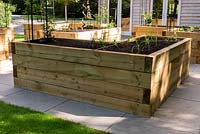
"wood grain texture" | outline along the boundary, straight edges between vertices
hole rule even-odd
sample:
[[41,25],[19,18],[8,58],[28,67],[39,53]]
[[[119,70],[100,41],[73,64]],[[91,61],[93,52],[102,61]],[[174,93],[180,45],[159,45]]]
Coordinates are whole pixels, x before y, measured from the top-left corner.
[[120,99],[113,98],[97,94],[93,94],[83,91],[85,92],[62,87],[61,86],[57,86],[50,84],[43,83],[38,81],[32,81],[18,78],[14,78],[14,82],[16,87],[29,88],[27,89],[37,90],[45,92],[52,94],[61,96],[73,99],[79,101],[87,102],[93,104],[111,108],[121,110],[119,111],[123,111],[136,114],[141,115],[148,117],[151,116],[150,113],[150,106],[146,104],[142,104],[130,101],[128,101]]
[[0,60],[3,60],[8,59],[11,52],[11,43],[14,39],[14,32],[13,28],[9,27],[7,28],[0,28]]

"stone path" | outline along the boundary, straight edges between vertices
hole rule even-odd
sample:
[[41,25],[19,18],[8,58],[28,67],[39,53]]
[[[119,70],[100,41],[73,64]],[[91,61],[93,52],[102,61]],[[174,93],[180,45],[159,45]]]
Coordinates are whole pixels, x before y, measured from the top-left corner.
[[[26,20],[20,15],[12,15],[12,21],[11,22],[14,29],[14,33],[17,34],[24,34],[24,25],[22,24],[27,23],[32,23],[30,21],[28,22],[27,18]],[[34,24],[38,23],[42,23],[37,21],[37,20],[34,20]]]
[[13,87],[12,66],[12,62],[8,60],[6,61],[0,62],[0,99],[8,103],[14,104],[20,106],[27,107],[39,111],[52,114],[59,117],[81,123],[94,128],[111,132],[117,134],[200,134],[200,65],[191,65],[190,77],[186,80],[182,86],[173,93],[173,94],[158,110],[153,117],[149,118],[145,118],[138,116],[128,114],[118,111],[96,106],[71,100],[42,93]]

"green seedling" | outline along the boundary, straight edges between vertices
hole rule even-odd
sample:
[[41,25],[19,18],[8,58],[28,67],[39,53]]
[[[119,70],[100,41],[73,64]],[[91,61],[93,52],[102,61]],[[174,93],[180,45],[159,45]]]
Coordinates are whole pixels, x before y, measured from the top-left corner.
[[135,48],[136,48],[138,54],[140,51],[140,43],[139,39],[136,39],[135,41],[136,45],[131,48],[131,49],[132,54]]
[[118,49],[119,47],[119,46],[116,40],[113,41],[114,47],[115,45]]
[[103,47],[105,47],[105,43],[101,37],[99,40],[100,45]]
[[151,37],[146,36],[144,41],[145,45],[145,47],[146,45],[149,50],[150,48],[150,44],[151,40],[150,39]]
[[95,38],[92,38],[91,43],[92,48],[94,48],[95,42],[96,42]]
[[127,42],[130,43],[131,41],[131,37],[128,37]]
[[173,33],[172,39],[175,40],[177,39],[177,32],[175,30]]

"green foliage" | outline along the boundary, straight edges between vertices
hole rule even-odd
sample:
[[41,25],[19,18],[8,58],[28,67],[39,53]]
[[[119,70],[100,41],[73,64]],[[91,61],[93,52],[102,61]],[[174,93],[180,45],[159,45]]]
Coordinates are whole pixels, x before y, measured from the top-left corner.
[[154,45],[154,43],[157,48],[158,44],[158,37],[156,36],[147,36],[140,38],[136,38],[135,41],[135,45],[132,46],[131,51],[133,53],[138,53],[142,52],[147,49],[148,50],[152,49],[151,48],[151,45]]
[[114,21],[112,20],[107,26],[107,28],[112,28],[116,27],[116,25]]
[[[39,0],[33,0],[33,4],[32,2],[33,6],[32,4],[33,8],[33,13],[32,11],[33,15],[41,15],[41,7],[42,9],[41,4]],[[25,0],[25,9],[23,13],[23,14],[28,15],[26,14],[30,14],[30,10],[31,0]]]
[[152,22],[152,14],[148,12],[143,12],[142,16],[145,22],[145,25],[150,25]]
[[24,10],[26,6],[25,5],[25,0],[0,0],[4,2],[9,2],[10,4],[15,6],[16,8],[15,12],[14,10],[13,13],[14,14],[22,15]]
[[175,31],[174,30],[172,38],[175,40],[177,39],[177,32]]
[[178,30],[180,31],[187,32],[200,32],[200,26],[181,26],[181,28],[180,26]]
[[54,38],[52,35],[52,31],[55,31],[54,26],[55,28],[55,24],[51,21],[52,20],[48,18],[48,23],[47,25],[44,21],[44,38],[48,38],[46,39],[50,38]]
[[153,3],[153,18],[162,18],[162,10],[163,4],[163,0],[154,0]]
[[113,44],[115,47],[119,48],[119,45],[117,41],[115,40],[114,39]]
[[99,39],[98,39],[101,46],[104,47],[105,47],[106,44],[105,43],[103,39],[101,38]]
[[177,32],[175,31],[173,31],[173,35],[169,37],[166,37],[166,41],[172,41],[177,40]]
[[135,49],[136,49],[139,54],[140,52],[140,45],[141,47],[140,43],[141,43],[138,37],[137,39],[136,37],[135,42],[136,43],[133,47],[132,45],[131,52],[133,53]]
[[[68,8],[68,18],[84,18],[84,17],[83,13],[83,9],[84,11],[85,9],[83,6],[83,4],[87,1],[83,0],[55,0],[55,15],[60,17],[64,17],[65,9],[64,10],[64,5],[66,4]],[[98,14],[98,1],[96,0],[91,0],[89,1],[90,11],[92,15]],[[95,18],[97,18],[96,15]],[[87,18],[85,18],[85,19],[89,19]]]
[[12,5],[8,3],[4,3],[3,1],[0,1],[0,19],[1,17],[0,22],[0,27],[5,27],[9,26],[9,25],[11,22],[11,16],[13,11],[15,11],[15,6],[12,6]]
[[130,43],[131,41],[131,37],[128,37],[127,42]]

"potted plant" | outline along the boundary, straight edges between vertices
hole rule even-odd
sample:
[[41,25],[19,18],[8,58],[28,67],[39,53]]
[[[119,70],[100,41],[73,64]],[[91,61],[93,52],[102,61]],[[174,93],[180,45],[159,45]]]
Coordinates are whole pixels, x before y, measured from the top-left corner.
[[4,3],[3,1],[0,1],[0,18],[1,16],[0,23],[0,60],[3,60],[8,58],[9,57],[10,49],[11,42],[13,41],[14,37],[14,31],[12,27],[10,26],[11,22],[11,17],[12,13],[15,9],[16,8],[8,3]]

